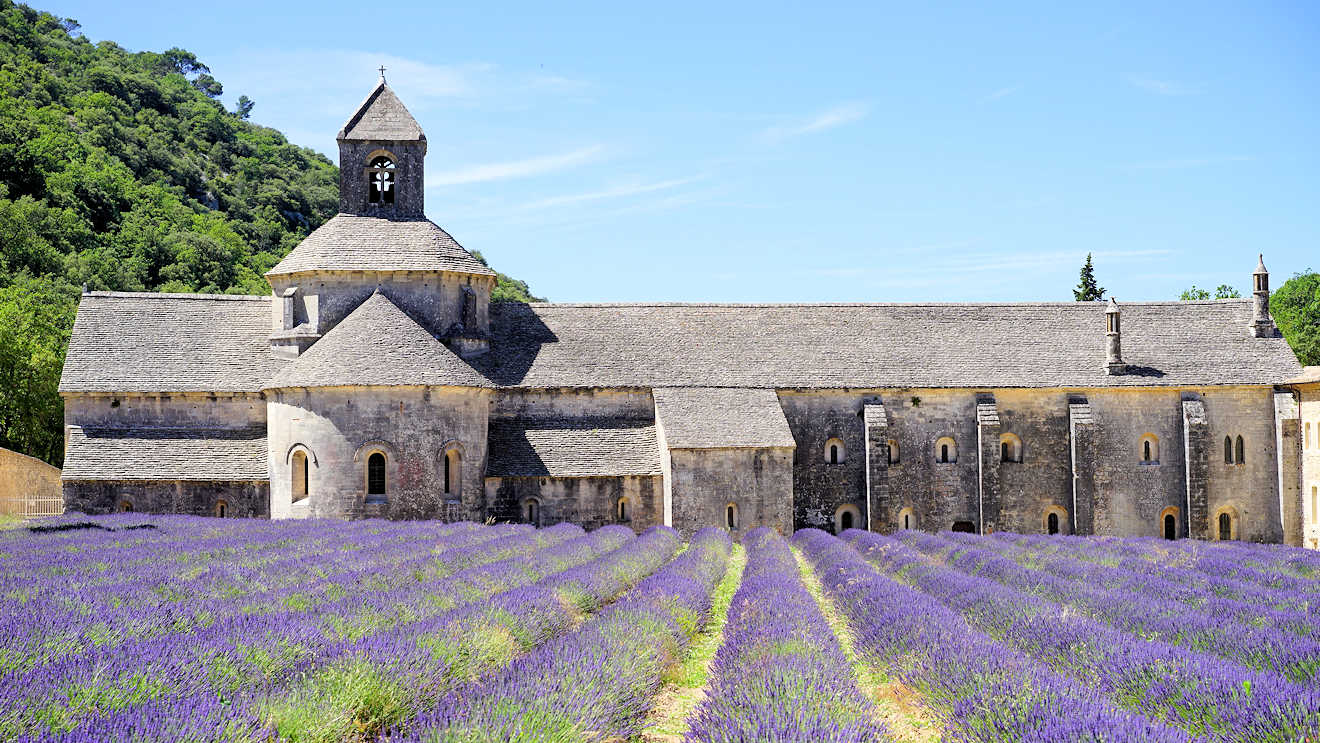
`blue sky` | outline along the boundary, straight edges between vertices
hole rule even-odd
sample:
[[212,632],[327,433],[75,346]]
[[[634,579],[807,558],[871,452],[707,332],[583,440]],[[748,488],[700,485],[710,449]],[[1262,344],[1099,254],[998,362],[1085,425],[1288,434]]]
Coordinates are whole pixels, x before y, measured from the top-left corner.
[[1073,2],[1008,6],[900,4],[567,3],[239,2],[182,5],[175,2],[52,0],[35,5],[82,22],[84,34],[139,50],[180,46],[196,53],[224,84],[227,104],[244,93],[256,101],[252,119],[333,156],[335,132],[373,85],[379,64],[429,136],[427,214],[468,247],[555,301],[956,301],[1068,300],[1085,253],[1094,252],[1099,282],[1121,300],[1175,299],[1182,288],[1230,283],[1246,291],[1258,251],[1264,253],[1276,285],[1320,261],[1320,3],[1105,3],[1104,10],[1075,9]]

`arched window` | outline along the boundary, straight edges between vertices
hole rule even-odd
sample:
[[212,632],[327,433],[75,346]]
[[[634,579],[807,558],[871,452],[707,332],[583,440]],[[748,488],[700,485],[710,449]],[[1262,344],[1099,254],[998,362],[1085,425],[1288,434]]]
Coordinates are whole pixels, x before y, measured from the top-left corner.
[[462,480],[462,468],[461,451],[456,447],[452,447],[445,451],[443,461],[443,480],[444,492],[448,500],[461,498]]
[[539,505],[539,500],[535,498],[526,498],[523,503],[523,512],[526,522],[535,525],[539,525],[541,515]]
[[291,500],[295,503],[306,499],[309,493],[309,484],[308,457],[304,451],[298,450],[293,453],[291,460]]
[[1048,506],[1043,514],[1042,523],[1043,532],[1050,535],[1067,533],[1069,523],[1067,510],[1058,504]]
[[228,511],[228,504],[224,499],[216,501],[215,512],[216,517],[223,518],[227,517]]
[[732,503],[727,503],[725,510],[725,515],[726,527],[731,530],[738,529],[738,510],[736,504]]
[[1159,440],[1155,435],[1147,433],[1142,436],[1139,443],[1139,456],[1141,464],[1154,465],[1159,465]]
[[369,455],[367,461],[367,500],[375,502],[383,501],[386,493],[386,458],[384,453],[377,451]]
[[629,520],[628,505],[627,497],[620,497],[616,504],[616,518],[618,522],[625,522]]
[[1230,505],[1226,505],[1216,510],[1214,523],[1216,528],[1215,538],[1220,541],[1238,540],[1238,528],[1239,521],[1237,509]]
[[1223,445],[1224,459],[1224,464],[1233,464],[1233,448],[1231,436],[1225,436]]
[[843,462],[845,458],[845,448],[843,442],[837,438],[831,438],[826,442],[825,451],[825,461],[830,464],[839,464]]
[[134,507],[132,502],[126,499],[120,501],[118,511],[126,513],[134,511]]
[[899,444],[896,439],[888,439],[888,464],[900,464],[900,453]]
[[1179,511],[1177,507],[1168,507],[1161,512],[1159,521],[1160,527],[1160,532],[1164,539],[1171,540],[1177,539],[1179,535]]
[[367,172],[369,195],[369,202],[375,204],[391,204],[395,202],[396,183],[395,178],[395,163],[393,157],[386,155],[379,155],[371,159]]
[[1312,524],[1320,523],[1320,486],[1313,485],[1311,489],[1311,520]]
[[1006,433],[1000,435],[1000,440],[1001,462],[1022,462],[1022,443],[1020,438],[1014,434],[1010,433]]
[[1235,460],[1236,464],[1243,464],[1245,461],[1245,456],[1244,439],[1240,435],[1236,437],[1235,446]]
[[848,529],[857,528],[861,528],[861,516],[860,511],[855,505],[849,504],[844,504],[837,508],[834,515],[835,534],[839,534]]
[[1307,422],[1305,426],[1305,447],[1310,448],[1312,444],[1312,426],[1311,422]]
[[937,440],[935,445],[936,461],[939,463],[956,463],[957,459],[957,451],[956,444],[952,438],[948,437],[942,437]]

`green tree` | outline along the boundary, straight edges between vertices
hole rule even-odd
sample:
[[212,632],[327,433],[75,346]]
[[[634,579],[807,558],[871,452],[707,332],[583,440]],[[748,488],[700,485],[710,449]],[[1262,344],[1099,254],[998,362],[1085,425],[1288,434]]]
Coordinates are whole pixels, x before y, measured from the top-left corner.
[[251,112],[255,105],[253,101],[245,95],[240,95],[235,107],[234,113],[241,119],[246,120],[250,117]]
[[1183,291],[1179,298],[1182,301],[1191,301],[1215,299],[1221,299],[1240,298],[1241,295],[1237,289],[1227,284],[1220,284],[1215,290],[1213,294],[1209,291],[1193,285],[1188,289]]
[[38,278],[24,277],[0,289],[0,446],[32,455],[59,466],[63,456],[63,409],[58,387],[79,291],[59,278]]
[[[253,101],[243,96],[231,113],[217,100],[224,88],[195,54],[176,47],[163,52],[132,52],[110,41],[93,42],[78,32],[78,24],[9,0],[0,0],[0,304],[0,386],[0,444],[59,464],[63,414],[55,391],[79,284],[95,290],[172,291],[267,294],[266,272],[338,208],[338,170],[326,156],[291,143],[281,132],[248,121]],[[526,301],[534,299],[525,283],[499,273],[495,299]]]
[[1080,272],[1080,281],[1074,292],[1075,301],[1098,301],[1104,299],[1105,289],[1098,286],[1095,278],[1091,252],[1088,254]]
[[1276,324],[1301,363],[1305,365],[1320,365],[1320,274],[1309,270],[1296,274],[1270,296],[1270,310]]

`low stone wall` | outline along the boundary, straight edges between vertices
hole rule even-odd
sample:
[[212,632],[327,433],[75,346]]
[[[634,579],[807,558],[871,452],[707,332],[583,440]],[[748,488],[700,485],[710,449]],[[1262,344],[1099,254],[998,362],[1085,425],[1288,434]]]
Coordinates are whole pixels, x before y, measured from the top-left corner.
[[64,510],[61,483],[61,470],[35,458],[5,449],[0,449],[0,515],[17,516],[26,518],[61,514]]
[[242,482],[158,481],[68,481],[63,484],[63,494],[68,510],[96,514],[130,511],[147,513],[180,514],[234,518],[248,517],[269,518],[269,483],[265,481]]

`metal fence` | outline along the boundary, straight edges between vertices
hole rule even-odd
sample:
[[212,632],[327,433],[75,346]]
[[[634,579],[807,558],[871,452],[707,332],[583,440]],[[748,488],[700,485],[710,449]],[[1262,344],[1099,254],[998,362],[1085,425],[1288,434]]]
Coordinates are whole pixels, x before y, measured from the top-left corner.
[[22,518],[35,518],[59,515],[64,513],[64,502],[62,497],[0,498],[0,515],[15,516]]

